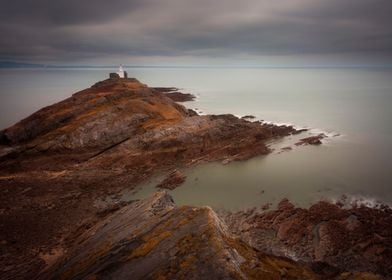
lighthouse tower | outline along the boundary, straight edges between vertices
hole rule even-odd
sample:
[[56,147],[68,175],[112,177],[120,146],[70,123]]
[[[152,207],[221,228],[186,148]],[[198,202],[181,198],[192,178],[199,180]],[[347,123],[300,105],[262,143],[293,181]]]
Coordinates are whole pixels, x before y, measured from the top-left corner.
[[125,78],[125,70],[124,72],[123,67],[120,63],[119,69],[117,73],[118,74],[120,78]]

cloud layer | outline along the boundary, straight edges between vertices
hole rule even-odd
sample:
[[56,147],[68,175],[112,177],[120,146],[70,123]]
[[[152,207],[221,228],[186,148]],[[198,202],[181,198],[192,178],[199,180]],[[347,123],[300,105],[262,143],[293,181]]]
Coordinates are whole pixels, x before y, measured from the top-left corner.
[[366,57],[390,57],[392,53],[392,0],[386,0],[235,0],[114,0],[110,1],[96,0],[92,1],[68,0],[0,0],[0,29],[2,36],[0,44],[0,60],[16,60],[50,62],[64,62],[99,61],[104,56],[107,61],[118,58],[159,57],[229,58],[247,56],[337,55],[342,56],[356,55]]

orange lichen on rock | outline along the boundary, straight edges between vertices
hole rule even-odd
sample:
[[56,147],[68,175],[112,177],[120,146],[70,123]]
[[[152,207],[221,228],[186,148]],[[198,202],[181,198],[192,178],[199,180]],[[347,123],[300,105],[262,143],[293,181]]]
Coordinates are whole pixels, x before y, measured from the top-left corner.
[[172,236],[172,234],[169,230],[159,234],[155,236],[147,236],[142,238],[144,242],[143,244],[138,247],[134,250],[133,250],[128,259],[136,258],[145,256],[146,255],[151,251],[163,240]]

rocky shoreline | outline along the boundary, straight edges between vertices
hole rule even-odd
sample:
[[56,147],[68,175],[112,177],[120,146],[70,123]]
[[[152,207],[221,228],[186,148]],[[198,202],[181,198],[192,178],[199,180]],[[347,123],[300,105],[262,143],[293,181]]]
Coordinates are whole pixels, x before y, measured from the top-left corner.
[[180,92],[178,88],[176,88],[168,87],[170,88],[158,87],[153,88],[153,89],[160,92],[164,94],[171,99],[176,102],[186,102],[195,100],[196,97],[192,94],[188,93],[184,93]]
[[[299,255],[291,261],[280,250],[289,250],[278,242],[301,246],[301,240],[265,239],[265,235],[280,230],[281,224],[275,222],[279,213],[264,215],[237,213],[218,218],[211,208],[176,207],[168,195],[161,192],[144,201],[124,203],[116,200],[117,194],[126,189],[130,190],[157,172],[169,172],[168,183],[162,182],[169,189],[185,178],[179,176],[170,177],[170,172],[176,168],[214,161],[227,162],[246,159],[271,152],[266,143],[274,139],[301,132],[290,126],[280,126],[238,118],[232,115],[199,115],[176,102],[193,101],[193,96],[179,92],[177,88],[151,88],[132,78],[123,79],[111,78],[97,83],[91,87],[74,94],[69,98],[40,110],[14,125],[0,132],[0,240],[2,247],[0,258],[0,279],[30,279],[38,275],[37,279],[85,279],[89,277],[125,279],[132,273],[134,279],[209,279],[213,278],[244,279],[322,279],[329,276],[347,280],[359,271],[368,273],[368,277],[378,277],[371,273],[390,276],[391,271],[380,267],[391,264],[386,260],[391,255],[390,231],[381,230],[391,219],[390,209],[378,210],[367,208],[354,213],[349,210],[324,207],[325,214],[339,213],[338,217],[330,217],[335,223],[345,225],[347,219],[353,215],[359,217],[364,213],[379,229],[362,235],[355,231],[358,236],[346,250],[357,248],[355,244],[374,233],[381,240],[375,249],[377,256],[372,255],[361,265],[340,265],[340,258],[329,258],[338,248],[328,244],[316,253],[310,248],[312,227],[324,228],[317,219],[310,219],[315,213],[290,207],[276,209],[285,217],[304,215],[299,226],[309,242],[302,250],[293,247]],[[344,257],[350,258],[368,252],[359,249]],[[314,262],[318,262],[329,269],[313,269]],[[370,225],[357,218],[361,229]],[[304,140],[308,144],[321,144],[313,139]],[[281,221],[297,225],[297,221],[286,221]],[[139,226],[144,224],[144,232]],[[252,230],[261,228],[265,231]]]
[[390,224],[392,220],[392,209],[385,205],[377,209],[359,205],[345,208],[339,203],[335,204],[321,200],[307,209],[296,207],[286,199],[283,199],[276,209],[259,211],[255,208],[235,213],[222,214],[223,219],[231,230],[244,241],[260,251],[278,256],[283,256],[309,263],[313,271],[330,279],[346,271],[364,271],[386,276],[392,275],[392,228]]

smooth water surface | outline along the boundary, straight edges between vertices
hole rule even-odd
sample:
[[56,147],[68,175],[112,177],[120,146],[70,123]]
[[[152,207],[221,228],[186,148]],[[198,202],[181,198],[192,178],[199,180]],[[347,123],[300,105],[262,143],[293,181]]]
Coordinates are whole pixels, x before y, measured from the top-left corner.
[[[237,162],[226,165],[212,163],[185,170],[188,179],[182,186],[171,192],[178,204],[208,205],[232,209],[238,209],[270,202],[275,203],[286,196],[299,204],[306,205],[321,198],[337,198],[343,194],[355,197],[361,197],[369,201],[378,200],[392,204],[392,124],[392,69],[360,68],[333,69],[313,68],[268,69],[258,68],[251,69],[205,68],[133,68],[128,70],[130,75],[151,86],[175,86],[197,95],[197,100],[183,104],[204,113],[232,113],[238,115],[255,115],[257,119],[279,123],[291,123],[299,127],[309,127],[312,133],[323,132],[330,136],[321,147],[297,147],[293,145],[295,139],[287,138],[274,145],[275,151],[272,155],[255,158],[245,162]],[[0,70],[0,128],[4,128],[27,116],[42,107],[64,99],[73,93],[107,77],[109,69],[18,70]],[[155,190],[156,177],[134,197],[142,197]],[[293,151],[279,153],[280,147],[293,146]]]

